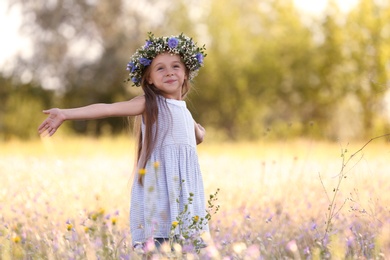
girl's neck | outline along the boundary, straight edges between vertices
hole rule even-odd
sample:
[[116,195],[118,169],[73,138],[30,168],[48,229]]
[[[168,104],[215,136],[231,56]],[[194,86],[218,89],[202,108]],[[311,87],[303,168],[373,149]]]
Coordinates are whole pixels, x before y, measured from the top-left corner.
[[173,95],[161,94],[160,96],[166,99],[169,99],[181,101],[183,100],[179,94],[179,96]]

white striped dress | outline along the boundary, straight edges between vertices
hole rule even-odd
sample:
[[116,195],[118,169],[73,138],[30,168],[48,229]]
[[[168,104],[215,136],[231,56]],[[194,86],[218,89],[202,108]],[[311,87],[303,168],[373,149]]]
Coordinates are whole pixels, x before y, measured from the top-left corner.
[[[151,237],[158,238],[169,238],[172,223],[183,209],[184,205],[188,204],[189,193],[193,193],[193,201],[189,208],[190,216],[198,216],[203,219],[206,214],[203,182],[196,149],[196,142],[193,118],[186,106],[186,102],[172,99],[168,99],[158,96],[157,100],[159,110],[158,121],[158,134],[155,146],[150,158],[147,163],[146,167],[146,172],[143,178],[143,186],[138,181],[138,173],[136,174],[132,188],[131,198],[130,217],[131,236],[133,245],[144,242]],[[144,137],[145,126],[142,121],[142,132]],[[206,224],[202,230],[208,231],[208,227]],[[178,227],[174,232],[178,235]],[[155,162],[159,162],[156,168]]]

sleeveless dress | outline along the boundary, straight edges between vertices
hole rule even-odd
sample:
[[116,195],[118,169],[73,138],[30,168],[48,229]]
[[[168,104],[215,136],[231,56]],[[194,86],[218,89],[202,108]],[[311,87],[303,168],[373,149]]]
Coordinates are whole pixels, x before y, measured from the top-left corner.
[[[132,241],[133,245],[144,242],[150,238],[169,238],[173,221],[177,221],[176,217],[183,211],[184,205],[188,205],[189,221],[195,216],[202,218],[206,216],[203,182],[196,149],[196,141],[193,118],[186,106],[186,102],[158,96],[157,100],[159,112],[158,117],[158,136],[152,154],[145,167],[146,172],[143,178],[143,186],[138,182],[138,173],[136,173],[131,192],[130,223]],[[145,126],[142,121],[142,136],[144,137]],[[208,225],[203,225],[202,229],[208,232]],[[191,205],[187,199],[193,194]],[[175,228],[175,234],[179,234],[179,227]],[[189,226],[189,222],[183,226]],[[155,131],[156,123],[153,130]]]

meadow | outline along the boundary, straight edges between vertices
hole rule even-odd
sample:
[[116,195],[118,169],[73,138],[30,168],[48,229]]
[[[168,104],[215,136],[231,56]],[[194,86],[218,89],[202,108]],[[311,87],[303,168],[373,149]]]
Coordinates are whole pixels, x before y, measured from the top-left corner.
[[211,239],[207,240],[209,246],[196,254],[176,245],[174,253],[165,249],[155,254],[152,247],[145,255],[133,250],[130,244],[129,219],[131,176],[135,148],[132,140],[126,137],[94,139],[90,138],[63,137],[59,136],[26,142],[14,140],[0,144],[0,259],[142,259],[146,257],[150,259],[314,259],[390,259],[390,182],[388,168],[390,145],[385,139],[374,140],[353,156],[367,142],[333,143],[310,140],[299,140],[272,142],[262,141],[242,143],[206,142],[197,147],[204,180],[206,194],[213,194],[220,188],[216,202],[221,208],[210,220]]

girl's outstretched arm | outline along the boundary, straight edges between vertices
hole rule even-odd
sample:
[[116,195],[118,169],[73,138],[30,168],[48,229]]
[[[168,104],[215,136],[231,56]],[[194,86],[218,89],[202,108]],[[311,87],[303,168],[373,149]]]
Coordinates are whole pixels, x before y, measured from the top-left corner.
[[198,144],[202,143],[206,132],[204,127],[203,127],[199,124],[194,121],[195,130],[196,142]]
[[86,120],[103,118],[112,117],[133,116],[143,114],[145,107],[145,100],[144,96],[139,96],[127,101],[119,102],[110,104],[106,104],[100,103],[77,108],[67,109],[63,109],[53,108],[48,110],[44,110],[43,113],[47,114],[48,116],[41,124],[38,129],[39,134],[52,136],[65,120]]

